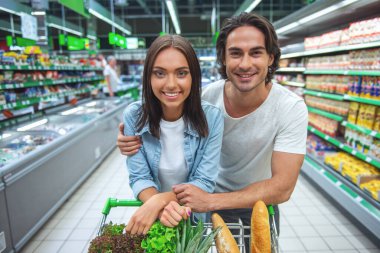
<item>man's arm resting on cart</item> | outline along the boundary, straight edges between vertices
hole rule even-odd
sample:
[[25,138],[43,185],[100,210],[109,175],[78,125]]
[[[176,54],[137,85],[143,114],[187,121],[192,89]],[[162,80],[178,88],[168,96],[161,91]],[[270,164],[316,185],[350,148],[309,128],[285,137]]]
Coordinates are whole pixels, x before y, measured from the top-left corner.
[[256,201],[261,200],[268,204],[279,204],[287,201],[290,197],[294,189],[304,158],[304,154],[297,154],[274,151],[272,157],[272,177],[269,179],[254,183],[240,190],[226,193],[218,193],[210,194],[190,185],[177,185],[173,187],[173,191],[177,194],[177,198],[181,204],[189,207],[196,212],[205,212],[219,210],[241,208],[252,208]]

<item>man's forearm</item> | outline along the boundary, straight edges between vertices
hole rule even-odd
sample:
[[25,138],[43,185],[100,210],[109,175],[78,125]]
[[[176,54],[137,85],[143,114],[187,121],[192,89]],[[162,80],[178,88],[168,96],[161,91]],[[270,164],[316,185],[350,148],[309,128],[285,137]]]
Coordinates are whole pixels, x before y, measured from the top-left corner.
[[223,210],[227,209],[248,208],[252,208],[254,204],[259,200],[263,201],[267,204],[279,204],[284,202],[288,200],[293,189],[285,189],[286,187],[279,185],[273,179],[269,179],[258,182],[252,184],[240,190],[232,192],[221,193],[217,193],[211,194],[209,205],[210,212],[211,211]]

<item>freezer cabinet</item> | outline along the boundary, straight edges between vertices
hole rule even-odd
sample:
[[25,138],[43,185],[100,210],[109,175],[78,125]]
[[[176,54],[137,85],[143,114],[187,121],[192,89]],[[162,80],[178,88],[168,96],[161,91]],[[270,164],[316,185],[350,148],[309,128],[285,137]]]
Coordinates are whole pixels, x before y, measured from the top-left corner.
[[115,146],[118,132],[118,125],[122,119],[122,113],[128,102],[123,102],[114,108],[85,123],[71,130],[64,135],[23,157],[18,161],[2,168],[4,172],[5,193],[9,212],[9,221],[15,250],[19,251],[22,247],[70,196],[75,190],[89,175]]
[[6,203],[4,187],[5,187],[3,183],[0,180],[0,252],[5,253],[9,253],[14,252],[12,246],[11,235],[9,222],[8,217],[8,212]]

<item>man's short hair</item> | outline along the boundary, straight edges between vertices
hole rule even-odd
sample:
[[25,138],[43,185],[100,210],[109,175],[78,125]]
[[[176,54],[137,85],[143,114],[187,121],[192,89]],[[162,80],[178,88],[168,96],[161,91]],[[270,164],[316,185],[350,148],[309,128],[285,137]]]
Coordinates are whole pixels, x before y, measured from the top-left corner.
[[112,56],[108,56],[107,59],[107,63],[110,63],[110,61],[115,60],[117,59],[115,57],[111,55]]

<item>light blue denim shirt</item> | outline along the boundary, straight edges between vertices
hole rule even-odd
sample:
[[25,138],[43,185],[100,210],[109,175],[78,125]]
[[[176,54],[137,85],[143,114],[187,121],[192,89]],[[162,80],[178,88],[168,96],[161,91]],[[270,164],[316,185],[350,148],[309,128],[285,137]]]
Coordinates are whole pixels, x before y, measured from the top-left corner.
[[[213,192],[215,187],[215,182],[218,175],[220,154],[223,134],[223,116],[220,109],[202,100],[202,106],[208,123],[209,135],[206,137],[200,137],[197,131],[189,125],[185,125],[184,138],[184,153],[187,166],[189,170],[189,174],[186,182],[194,185],[209,193]],[[142,146],[136,154],[127,158],[127,166],[129,173],[129,177],[130,185],[136,198],[141,191],[149,187],[153,187],[160,191],[160,183],[158,179],[158,168],[161,155],[161,145],[159,140],[150,133],[148,124],[147,123],[141,131],[137,131],[136,124],[142,104],[141,102],[136,102],[131,104],[125,109],[123,117],[124,123],[124,134],[127,136],[140,135],[142,142]]]

